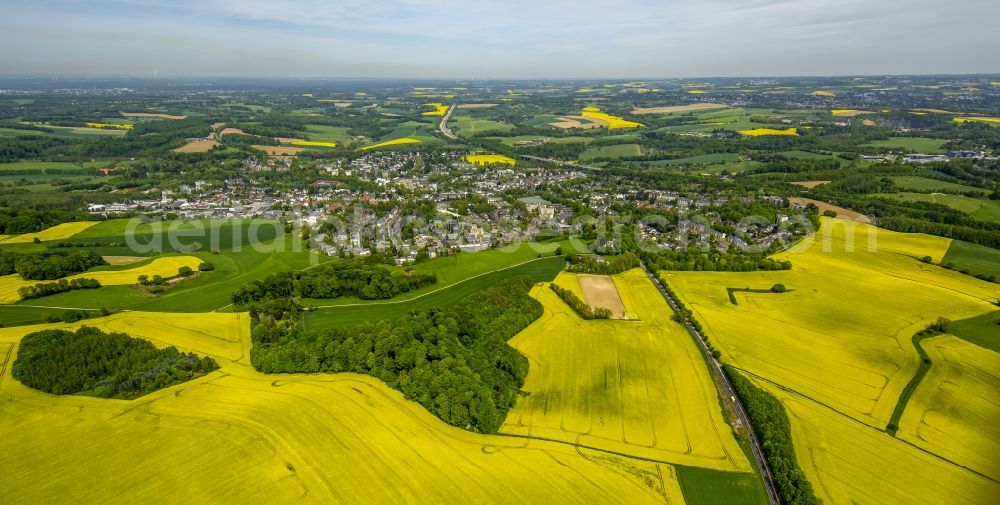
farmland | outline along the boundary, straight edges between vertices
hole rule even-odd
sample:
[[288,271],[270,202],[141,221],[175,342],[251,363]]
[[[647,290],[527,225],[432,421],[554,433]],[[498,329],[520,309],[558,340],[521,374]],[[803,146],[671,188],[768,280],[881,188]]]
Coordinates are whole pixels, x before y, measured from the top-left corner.
[[895,176],[893,179],[894,183],[903,190],[928,191],[955,192],[982,192],[982,189],[958,183],[918,176]]
[[749,136],[797,136],[798,134],[796,128],[789,128],[780,130],[769,128],[755,128],[757,129],[741,130],[738,133]]
[[[169,315],[126,313],[87,322],[104,330],[125,331],[161,346],[174,345],[182,350],[215,357],[224,368],[205,377],[131,401],[99,399],[75,396],[57,397],[24,388],[8,372],[19,340],[30,328],[0,329],[0,389],[12,400],[1,407],[0,425],[6,434],[0,466],[23,470],[0,478],[0,498],[11,503],[45,502],[67,494],[101,503],[136,503],[167,494],[179,501],[243,502],[262,500],[277,502],[496,501],[502,503],[533,501],[588,503],[626,499],[631,503],[683,503],[679,486],[670,466],[622,461],[552,443],[473,434],[448,426],[374,379],[350,374],[264,376],[248,367],[249,326],[246,314]],[[150,452],[158,455],[158,465],[134,465]],[[90,486],[94,480],[115,480],[116,486]],[[371,486],[392,478],[394,486]]]
[[358,149],[364,151],[400,145],[421,143],[419,139],[404,137],[381,142],[361,147]]
[[[834,503],[864,497],[875,501],[940,503],[948,492],[957,493],[972,503],[985,503],[997,484],[960,467],[974,464],[979,452],[927,454],[882,432],[902,390],[918,368],[919,358],[909,339],[939,316],[957,320],[991,311],[1000,291],[998,286],[917,261],[924,255],[941,262],[952,241],[935,237],[896,233],[842,220],[824,219],[821,232],[776,257],[794,262],[791,272],[731,273],[672,272],[664,276],[699,321],[725,361],[741,369],[782,401],[791,417],[796,453],[821,498]],[[724,286],[765,288],[779,282],[791,290],[780,295],[750,292],[736,293],[739,304],[729,303]],[[944,416],[969,417],[961,412],[977,406],[951,394]],[[891,300],[892,304],[870,304],[870,300]],[[966,429],[949,432],[952,437]]]
[[[16,274],[0,278],[0,385],[6,403],[1,406],[0,503],[96,502],[321,503],[635,503],[762,505],[776,488],[785,505],[815,505],[805,476],[824,503],[987,503],[1000,493],[996,397],[1000,274],[997,131],[988,121],[1000,108],[995,76],[915,76],[671,78],[637,82],[603,79],[450,80],[436,75],[453,55],[443,50],[433,63],[411,62],[427,79],[202,79],[0,78],[0,268],[34,277],[30,269],[101,281],[40,287]],[[22,387],[8,372],[23,334],[42,328],[75,328],[84,324],[218,359],[222,369],[128,402],[45,395]],[[477,29],[491,42],[511,37],[483,26],[425,25],[417,38],[389,34],[383,42],[419,52],[429,39]],[[641,270],[618,273],[637,264],[653,268],[690,311],[675,312]],[[314,61],[316,72],[345,71],[353,55],[333,47],[320,52],[344,66]],[[613,52],[623,40],[601,39],[574,26],[578,34]],[[260,69],[283,68],[309,58],[302,52]],[[506,72],[502,59],[486,58],[481,72]],[[575,45],[535,50],[538,59]],[[757,468],[762,447],[771,472]],[[390,72],[372,61],[372,73]]]
[[[174,256],[170,257],[158,258],[145,265],[121,270],[94,270],[66,277],[66,280],[79,279],[95,279],[103,286],[124,285],[136,284],[139,275],[145,275],[149,277],[158,276],[165,278],[173,277],[178,274],[178,269],[184,266],[196,270],[201,262],[199,258],[191,256]],[[0,303],[11,303],[19,300],[18,289],[22,287],[43,283],[49,281],[23,280],[17,273],[0,277]],[[89,293],[81,296],[89,296],[93,294]]]
[[30,243],[36,240],[45,241],[60,240],[70,238],[80,233],[96,224],[96,222],[83,221],[60,224],[35,233],[29,233],[18,235],[4,239],[0,243],[5,245],[25,243]]
[[941,263],[946,265],[950,265],[960,270],[968,270],[974,274],[992,275],[1000,279],[1000,251],[958,240],[953,240]]
[[512,166],[516,165],[516,160],[507,156],[491,154],[479,154],[475,155],[468,155],[463,157],[463,161],[477,165],[486,165],[499,164]]
[[723,104],[705,103],[698,103],[694,104],[672,106],[652,107],[646,107],[633,109],[632,113],[640,115],[643,114],[677,114],[698,111],[712,110],[729,107]]
[[510,344],[527,356],[532,364],[524,389],[531,393],[510,412],[501,432],[556,440],[679,464],[733,472],[750,472],[750,466],[725,422],[705,365],[693,343],[681,327],[668,318],[669,309],[642,271],[635,270],[614,277],[626,310],[636,321],[583,321],[545,285],[536,286],[531,293],[546,307],[542,317],[511,340]]
[[[307,328],[314,329],[335,327],[348,328],[365,322],[399,318],[412,311],[453,305],[470,295],[509,277],[525,275],[536,281],[545,281],[553,279],[564,266],[564,259],[560,257],[546,257],[464,278],[443,286],[437,285],[414,291],[396,300],[384,302],[362,302],[354,303],[344,302],[322,306],[317,310],[307,313],[304,319]],[[319,302],[312,302],[314,306]]]
[[995,400],[1000,394],[1000,354],[983,348],[950,335],[943,335],[924,341],[923,346],[932,361],[929,373],[923,379],[907,405],[896,436],[952,461],[958,462],[996,480],[1000,474],[1000,466],[993,456],[1000,450],[1000,439],[994,427],[1000,418],[1000,407]]
[[629,121],[617,116],[613,116],[600,111],[600,109],[596,107],[585,107],[581,114],[582,117],[606,122],[608,129],[618,129],[639,128],[645,126],[640,123]]
[[578,274],[578,282],[583,293],[582,299],[586,301],[591,308],[604,308],[610,310],[613,319],[629,319],[628,315],[612,278],[605,276],[582,274]]
[[953,195],[945,193],[916,193],[903,192],[899,193],[882,195],[888,198],[909,201],[920,201],[941,204],[966,213],[984,221],[1000,222],[1000,201],[981,198],[976,198],[959,195]]
[[866,147],[870,147],[894,149],[911,151],[919,153],[935,154],[945,152],[943,146],[946,141],[938,139],[919,137],[895,137],[884,140],[876,140],[864,145]]

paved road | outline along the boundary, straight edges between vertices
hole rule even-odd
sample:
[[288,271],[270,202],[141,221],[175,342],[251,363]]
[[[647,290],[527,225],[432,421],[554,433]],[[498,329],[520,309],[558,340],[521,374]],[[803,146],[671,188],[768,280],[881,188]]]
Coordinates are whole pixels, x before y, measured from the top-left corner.
[[[747,427],[747,431],[757,466],[763,478],[765,486],[771,505],[780,505],[781,501],[777,492],[772,472],[768,465],[759,442],[743,407],[717,359],[713,357],[702,335],[685,319],[684,324],[689,332],[701,349],[703,354],[709,362],[717,380],[713,381],[720,388],[719,393],[722,397],[724,402],[729,403],[737,414],[742,424]],[[642,268],[650,279],[659,290],[675,313],[680,313],[679,307],[659,281],[648,269],[643,262]]]
[[457,107],[457,104],[452,104],[446,113],[443,117],[439,124],[439,128],[440,132],[448,138],[454,140],[461,140],[455,135],[454,135],[450,128],[447,127],[447,123],[451,116],[453,112]]

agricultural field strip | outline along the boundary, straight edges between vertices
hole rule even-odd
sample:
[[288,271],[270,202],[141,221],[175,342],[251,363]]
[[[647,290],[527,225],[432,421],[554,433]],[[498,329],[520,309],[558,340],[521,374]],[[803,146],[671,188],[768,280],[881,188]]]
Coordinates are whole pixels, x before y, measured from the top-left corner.
[[611,310],[612,314],[615,319],[629,319],[629,314],[623,304],[621,297],[613,280],[610,276],[603,276],[580,274],[578,278],[581,289],[583,292],[583,298],[591,308],[605,308]]
[[[649,300],[632,292],[656,289],[640,270],[613,276],[627,311],[640,320],[622,321],[583,321],[543,283],[531,293],[544,304],[546,312],[541,318],[511,340],[511,344],[529,357],[531,367],[525,389],[533,392],[511,410],[501,432],[534,438],[559,439],[565,442],[643,458],[725,471],[750,472],[750,467],[723,419],[714,388],[692,342],[680,327],[667,318],[669,309],[658,295]],[[649,354],[667,352],[675,367],[652,367]],[[603,362],[597,357],[605,355],[591,348],[584,353],[582,339],[617,356]],[[667,386],[678,381],[697,384],[694,388],[681,389]],[[561,274],[556,282],[562,286],[573,285],[567,274]],[[623,360],[622,353],[634,353],[638,360]],[[591,388],[600,388],[603,381],[605,393],[591,392]],[[563,351],[556,352],[550,345],[555,345]],[[560,343],[551,342],[556,335]],[[668,379],[656,374],[667,373]]]
[[60,224],[38,232],[16,235],[0,240],[0,244],[30,243],[36,238],[42,241],[60,240],[70,238],[99,223],[95,221],[80,221]]
[[[202,260],[193,256],[169,256],[156,259],[145,265],[127,269],[89,271],[65,277],[64,280],[83,279],[95,279],[103,286],[137,284],[139,275],[146,275],[151,277],[158,275],[165,278],[176,276],[179,268],[186,266],[193,270],[197,269]],[[17,302],[21,298],[18,292],[18,288],[47,283],[58,282],[58,280],[24,280],[17,274],[12,274],[0,277],[0,304]]]

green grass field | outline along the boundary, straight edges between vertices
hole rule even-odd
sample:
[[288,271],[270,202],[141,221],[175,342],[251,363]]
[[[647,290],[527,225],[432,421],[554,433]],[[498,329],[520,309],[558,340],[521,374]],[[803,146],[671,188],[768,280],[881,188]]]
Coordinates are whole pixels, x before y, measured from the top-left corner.
[[835,156],[806,151],[796,150],[792,150],[788,151],[783,151],[774,153],[788,158],[801,159],[839,159]]
[[655,166],[703,165],[719,165],[731,163],[735,163],[739,161],[739,155],[732,153],[716,153],[683,158],[660,160],[636,162]]
[[988,193],[984,189],[957,183],[917,176],[894,176],[892,178],[899,187],[905,190],[955,192],[975,192]]
[[931,194],[925,193],[914,193],[904,192],[893,194],[881,194],[882,197],[904,201],[921,201],[941,204],[966,213],[973,217],[985,221],[1000,222],[1000,200],[993,200],[985,198],[974,198],[965,196],[942,193]]
[[984,348],[1000,354],[1000,310],[992,312],[971,318],[950,322],[948,329],[948,333]]
[[504,132],[512,130],[515,126],[507,123],[461,115],[453,115],[449,120],[448,124],[449,128],[453,130],[456,135],[469,135],[486,132],[495,131],[499,131]]
[[956,270],[967,270],[974,275],[994,276],[1000,280],[1000,250],[958,240],[953,240],[941,263],[945,265],[951,264]]
[[66,170],[80,170],[90,168],[98,168],[106,165],[108,162],[104,161],[84,162],[79,163],[61,162],[35,161],[18,161],[20,162],[0,163],[0,174],[7,171],[28,170],[41,170],[43,171],[51,169]]
[[686,505],[715,505],[719,504],[734,505],[755,505],[768,503],[768,499],[758,476],[754,474],[723,472],[704,468],[683,466],[676,466],[676,473]]
[[311,141],[336,142],[338,145],[347,143],[351,141],[352,137],[349,133],[349,127],[340,127],[321,125],[307,124],[305,132]]
[[888,139],[874,141],[864,145],[861,147],[869,147],[893,149],[911,151],[916,153],[929,154],[938,154],[946,152],[943,146],[947,141],[945,140],[920,137],[893,137]]
[[615,159],[620,158],[641,156],[641,146],[637,144],[617,144],[615,145],[609,145],[590,147],[580,155],[580,161],[589,161],[598,158],[610,158]]

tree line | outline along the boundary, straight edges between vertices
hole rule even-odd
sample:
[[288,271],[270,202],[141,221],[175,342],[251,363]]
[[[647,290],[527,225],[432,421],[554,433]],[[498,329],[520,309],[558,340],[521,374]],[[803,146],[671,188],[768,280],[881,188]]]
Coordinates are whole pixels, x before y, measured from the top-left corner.
[[250,305],[253,330],[251,356],[252,366],[265,373],[356,372],[373,376],[422,405],[445,422],[472,431],[486,433],[496,432],[515,402],[528,370],[528,360],[505,342],[542,315],[542,305],[528,294],[534,283],[527,276],[509,279],[468,297],[455,306],[415,311],[397,320],[368,323],[349,329],[304,330],[298,322],[298,307],[291,298],[265,300]]
[[821,503],[798,464],[792,442],[791,426],[783,406],[774,396],[755,386],[729,365],[723,365],[723,371],[729,379],[736,393],[746,410],[755,433],[760,441],[773,476],[782,503],[789,505],[817,505]]
[[683,251],[667,250],[656,253],[649,253],[644,255],[644,260],[652,271],[662,270],[675,271],[723,271],[738,272],[788,270],[792,269],[792,263],[787,260],[777,260],[767,257],[766,253],[751,253],[739,251],[720,251],[716,250],[706,252],[692,248]]
[[549,283],[550,288],[554,292],[582,318],[586,320],[601,319],[611,319],[612,313],[610,309],[602,307],[593,308],[588,304],[575,295],[572,291],[565,289],[553,283]]
[[150,342],[121,333],[106,333],[96,328],[84,326],[75,331],[53,329],[31,333],[22,338],[17,357],[11,368],[13,376],[27,386],[52,394],[81,394],[110,398],[131,399],[196,377],[217,369],[219,365],[210,357],[199,357],[192,353],[182,353],[174,347],[158,349]]
[[57,282],[45,283],[41,283],[30,286],[23,286],[18,289],[18,293],[21,299],[34,299],[56,294],[73,290],[88,289],[96,289],[101,287],[100,282],[95,279],[87,278],[70,279],[69,281],[60,278]]
[[0,251],[0,275],[8,275],[16,273],[26,280],[52,280],[83,272],[93,267],[108,264],[101,256],[89,250],[68,252],[62,251],[49,251],[31,254],[23,254]]

